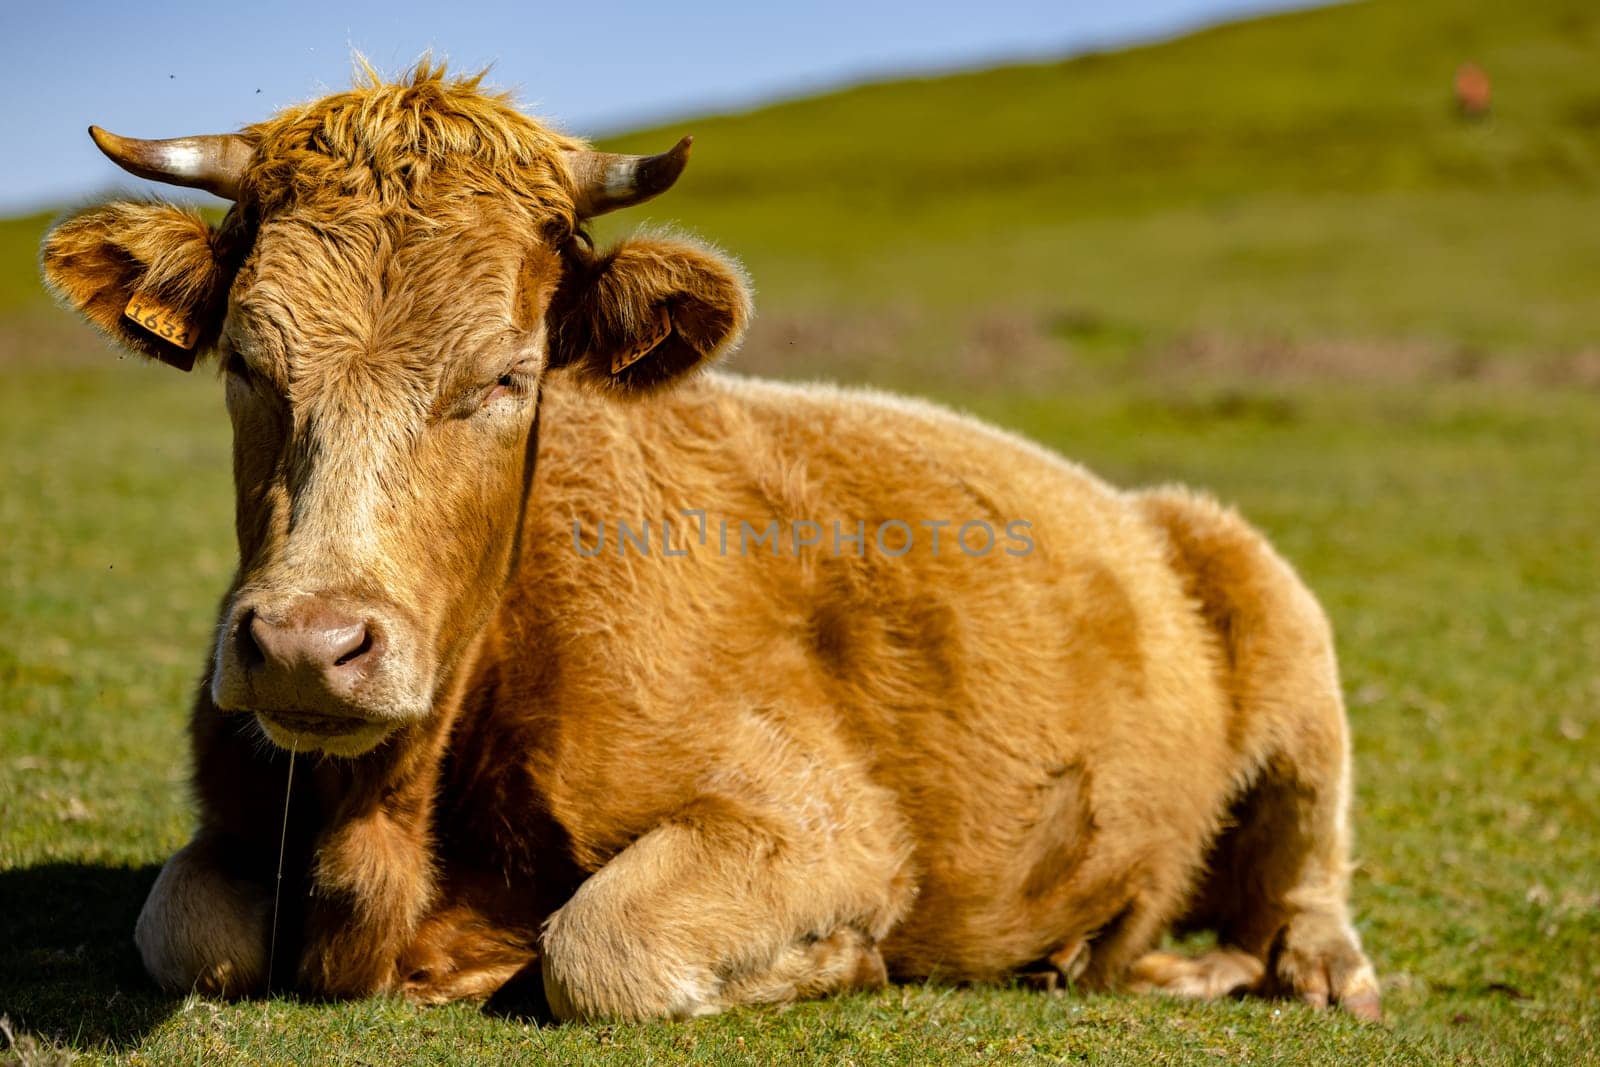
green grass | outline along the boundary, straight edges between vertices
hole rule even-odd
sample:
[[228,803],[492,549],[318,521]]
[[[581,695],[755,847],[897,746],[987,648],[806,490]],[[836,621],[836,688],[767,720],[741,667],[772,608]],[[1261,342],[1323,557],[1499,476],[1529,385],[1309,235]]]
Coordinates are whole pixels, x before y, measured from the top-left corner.
[[[1578,0],[1512,4],[1408,0],[1281,16],[1122,54],[857,89],[732,117],[672,125],[699,135],[695,164],[671,199],[605,226],[615,234],[650,213],[677,218],[747,259],[763,311],[744,363],[763,370],[910,384],[1034,436],[1125,485],[1181,480],[1212,488],[1263,526],[1324,599],[1339,635],[1357,759],[1356,920],[1384,979],[1388,1021],[1378,1028],[1280,1003],[1179,1004],[1131,997],[1050,997],[1017,989],[915,987],[676,1025],[540,1028],[506,1006],[420,1010],[389,1001],[327,1006],[284,999],[230,1006],[160,997],[143,979],[129,933],[157,865],[190,834],[183,718],[233,560],[226,424],[217,382],[113,357],[47,304],[32,271],[43,217],[0,221],[0,1010],[26,1031],[92,1058],[129,1062],[956,1061],[1584,1062],[1600,1044],[1600,522],[1600,370],[1585,378],[1600,327],[1600,13]],[[1486,65],[1500,95],[1488,123],[1461,124],[1448,109],[1449,75],[1467,57]],[[658,131],[614,142],[635,149],[670,141]]]

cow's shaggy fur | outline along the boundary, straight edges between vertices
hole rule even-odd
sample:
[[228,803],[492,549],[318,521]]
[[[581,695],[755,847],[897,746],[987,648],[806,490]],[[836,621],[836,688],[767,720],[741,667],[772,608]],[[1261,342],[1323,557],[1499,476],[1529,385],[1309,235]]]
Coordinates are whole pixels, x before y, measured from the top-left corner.
[[[238,203],[219,229],[161,204],[108,204],[65,221],[46,241],[44,271],[62,297],[126,346],[180,364],[183,356],[121,315],[133,293],[152,293],[193,318],[224,367],[234,432],[240,562],[191,720],[200,830],[162,871],[136,931],[146,965],[163,986],[241,996],[277,983],[333,996],[399,991],[426,1002],[488,995],[524,968],[540,969],[552,1009],[564,1018],[683,1016],[907,978],[989,979],[1049,965],[1084,984],[1196,995],[1282,991],[1376,1015],[1378,986],[1346,915],[1349,753],[1332,643],[1323,614],[1287,564],[1236,515],[1184,489],[1125,494],[1039,447],[928,405],[857,391],[776,385],[696,372],[736,345],[749,312],[744,276],[719,254],[690,242],[636,237],[603,254],[589,248],[564,152],[580,146],[466,82],[425,66],[397,85],[374,81],[258,124]],[[248,622],[332,600],[357,605],[384,642],[380,667],[339,708],[265,706],[244,661]],[[327,754],[304,764],[291,803],[278,975],[268,975],[268,910],[289,747]],[[1166,930],[1213,928],[1220,947],[1196,959],[1150,951]],[[956,539],[967,521],[1024,534],[972,555]],[[776,519],[783,539],[720,550],[720,530],[763,532]],[[617,544],[620,523],[652,529],[650,555]],[[820,524],[820,545],[789,543],[795,522]]]

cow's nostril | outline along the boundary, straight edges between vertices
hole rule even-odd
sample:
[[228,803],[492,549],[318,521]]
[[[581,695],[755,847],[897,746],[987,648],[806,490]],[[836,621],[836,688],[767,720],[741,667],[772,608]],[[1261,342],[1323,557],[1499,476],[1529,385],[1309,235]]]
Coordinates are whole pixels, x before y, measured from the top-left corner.
[[345,666],[366,655],[373,648],[373,639],[370,629],[363,625],[360,631],[359,640],[350,648],[338,656],[334,661],[334,667],[340,667]]
[[311,711],[353,700],[356,692],[381,667],[386,648],[383,626],[360,611],[345,610],[338,603],[309,597],[267,609],[244,609],[233,637],[237,666],[249,675],[248,688],[256,704]]
[[255,618],[254,612],[247,612],[240,621],[235,630],[235,640],[237,657],[241,665],[248,669],[253,669],[265,664],[265,655],[254,634]]

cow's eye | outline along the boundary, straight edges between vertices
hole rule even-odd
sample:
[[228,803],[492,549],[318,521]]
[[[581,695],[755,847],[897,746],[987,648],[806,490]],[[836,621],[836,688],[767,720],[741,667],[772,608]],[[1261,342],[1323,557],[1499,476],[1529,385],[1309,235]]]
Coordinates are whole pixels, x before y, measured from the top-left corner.
[[224,362],[224,369],[226,373],[247,382],[251,380],[253,376],[248,366],[242,357],[235,351],[230,351]]
[[479,406],[481,411],[498,401],[523,395],[527,391],[528,377],[513,369],[501,374],[484,393]]

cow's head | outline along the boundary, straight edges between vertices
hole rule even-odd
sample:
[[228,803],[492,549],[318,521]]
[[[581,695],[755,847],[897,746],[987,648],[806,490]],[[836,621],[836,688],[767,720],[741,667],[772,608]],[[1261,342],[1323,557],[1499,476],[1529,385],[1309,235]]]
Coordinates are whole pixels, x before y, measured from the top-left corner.
[[219,627],[211,684],[214,701],[224,711],[254,712],[271,741],[348,756],[368,751],[400,727],[423,719],[497,603],[509,573],[531,473],[541,381],[551,374],[573,376],[621,399],[667,385],[735,345],[748,315],[748,294],[739,269],[705,249],[684,241],[634,239],[597,254],[583,232],[584,219],[664,192],[685,166],[688,141],[657,157],[598,154],[520,114],[506,100],[424,65],[398,84],[371,83],[281,114],[240,134],[147,142],[90,130],[104,152],[136,175],[210,190],[235,202],[219,227],[168,204],[112,202],[58,224],[45,243],[42,265],[52,288],[125,347],[186,369],[200,356],[216,353],[233,425],[239,570]]

